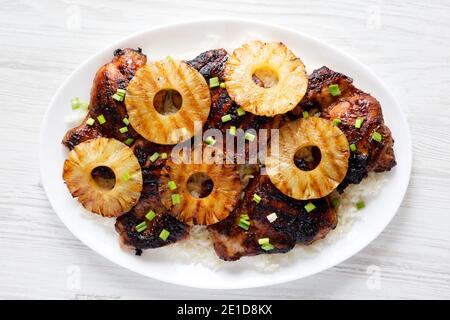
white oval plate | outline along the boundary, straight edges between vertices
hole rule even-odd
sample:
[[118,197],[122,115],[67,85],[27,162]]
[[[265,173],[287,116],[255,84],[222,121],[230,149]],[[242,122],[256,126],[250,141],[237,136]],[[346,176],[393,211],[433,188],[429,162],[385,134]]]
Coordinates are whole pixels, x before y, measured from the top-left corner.
[[[41,135],[41,171],[43,184],[49,200],[57,214],[71,232],[89,247],[115,263],[149,277],[176,284],[204,288],[224,289],[257,287],[280,283],[308,276],[336,265],[358,252],[378,236],[392,219],[401,203],[409,182],[412,154],[408,124],[400,107],[390,92],[370,70],[350,56],[320,41],[294,31],[257,22],[234,20],[215,20],[190,22],[160,27],[131,36],[112,45],[93,56],[77,68],[61,86],[52,101],[44,119]],[[282,265],[275,271],[267,273],[260,272],[253,266],[251,257],[227,264],[216,271],[201,264],[183,263],[174,259],[167,248],[145,251],[142,257],[135,256],[131,251],[120,249],[118,242],[118,236],[114,230],[112,219],[100,218],[86,212],[69,193],[62,179],[62,166],[68,151],[61,145],[61,140],[68,128],[63,120],[70,111],[70,99],[75,96],[88,100],[93,78],[98,68],[111,60],[114,49],[128,47],[140,47],[150,60],[161,59],[168,55],[181,59],[191,59],[205,50],[222,47],[230,50],[252,39],[283,42],[302,59],[309,72],[323,65],[351,76],[358,87],[372,94],[381,102],[386,122],[391,129],[395,142],[395,151],[398,164],[387,176],[387,180],[379,193],[368,203],[360,218],[344,236],[322,248],[320,253],[305,258],[302,254],[296,254],[293,262]]]

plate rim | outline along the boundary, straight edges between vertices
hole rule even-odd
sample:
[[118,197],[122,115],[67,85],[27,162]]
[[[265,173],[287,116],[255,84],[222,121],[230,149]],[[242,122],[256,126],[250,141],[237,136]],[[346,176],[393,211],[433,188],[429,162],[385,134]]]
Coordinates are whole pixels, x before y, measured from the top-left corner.
[[[205,19],[190,19],[184,20],[174,23],[161,24],[132,33],[117,40],[100,49],[90,56],[77,66],[61,84],[54,94],[49,104],[48,104],[41,123],[39,142],[39,152],[40,174],[43,189],[52,208],[67,229],[79,240],[85,245],[96,253],[117,265],[149,278],[169,283],[193,288],[204,289],[228,290],[254,288],[270,286],[289,282],[305,278],[324,271],[340,264],[357,254],[380,236],[391,222],[402,204],[410,183],[413,159],[412,142],[409,123],[402,107],[398,100],[392,92],[378,76],[367,66],[351,55],[337,47],[322,40],[291,28],[275,24],[252,19],[234,18],[209,18]],[[114,49],[121,43],[144,35],[148,33],[162,31],[168,28],[177,28],[194,24],[203,24],[205,23],[242,23],[252,25],[259,25],[282,32],[287,32],[305,38],[322,46],[327,47],[337,52],[366,72],[379,83],[382,89],[397,106],[402,116],[399,120],[401,120],[403,126],[406,130],[405,135],[407,144],[405,147],[408,153],[405,157],[405,162],[402,166],[406,166],[407,180],[399,194],[401,198],[395,206],[395,210],[385,222],[375,236],[366,238],[353,252],[342,255],[341,259],[336,259],[331,263],[326,263],[313,271],[308,272],[300,276],[294,273],[280,280],[269,278],[271,279],[263,282],[251,285],[235,285],[231,287],[216,285],[211,286],[207,284],[201,283],[193,285],[172,280],[170,277],[160,277],[156,278],[145,273],[134,266],[126,265],[114,259],[112,254],[97,249],[93,244],[86,241],[80,233],[74,230],[63,215],[56,210],[53,201],[50,199],[47,179],[44,173],[44,168],[43,164],[44,152],[43,147],[45,138],[44,132],[47,125],[50,111],[60,93],[78,72],[91,62],[108,50]]]

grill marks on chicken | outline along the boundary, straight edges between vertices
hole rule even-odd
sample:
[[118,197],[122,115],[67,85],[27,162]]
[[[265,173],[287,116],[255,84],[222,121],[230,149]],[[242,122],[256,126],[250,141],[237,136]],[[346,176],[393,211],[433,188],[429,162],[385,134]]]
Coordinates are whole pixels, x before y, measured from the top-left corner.
[[[123,119],[128,116],[124,102],[118,102],[112,98],[117,89],[125,89],[137,70],[146,64],[147,58],[140,50],[128,49],[117,49],[114,53],[114,57],[111,62],[104,65],[97,72],[94,79],[92,88],[88,113],[82,124],[68,131],[63,139],[62,143],[70,149],[72,149],[78,144],[93,138],[100,137],[114,138],[120,141],[124,141],[129,138],[135,139],[139,137],[138,133],[129,125],[128,132],[122,133],[118,130],[124,126]],[[106,122],[100,125],[97,120],[92,127],[86,124],[87,119],[92,118],[96,120],[99,115],[104,115]]]
[[[156,248],[164,246],[178,241],[187,237],[189,232],[189,227],[185,224],[172,216],[163,205],[159,193],[159,188],[161,171],[166,160],[158,158],[154,163],[148,158],[156,152],[161,153],[165,152],[170,154],[171,146],[155,144],[142,138],[135,142],[133,146],[133,151],[141,166],[143,178],[143,189],[139,201],[131,211],[118,218],[115,225],[116,230],[120,236],[120,241],[122,245],[135,248],[139,254],[143,249]],[[137,232],[135,226],[144,221],[147,223],[147,229],[141,233]],[[164,228],[171,233],[166,241],[163,240],[158,236]],[[151,209],[155,212],[156,216],[152,221],[148,221],[145,216]]]
[[[318,239],[325,237],[327,233],[337,225],[337,214],[327,198],[310,201],[317,207],[309,214],[304,207],[309,201],[294,200],[281,193],[270,181],[266,175],[259,175],[253,178],[245,191],[244,197],[229,217],[219,223],[209,226],[208,230],[213,240],[216,253],[221,259],[229,261],[237,260],[243,256],[249,256],[267,253],[283,253],[289,251],[298,243],[309,244]],[[251,222],[248,232],[238,226],[239,220],[242,214],[248,214]],[[263,250],[257,240],[262,238],[268,238],[275,249],[268,251]],[[274,211],[278,217],[272,224],[266,217]],[[257,194],[263,199],[258,203],[253,201],[253,194]]]
[[[372,96],[355,87],[351,78],[325,67],[313,71],[309,78],[309,85],[306,96],[292,114],[297,117],[304,110],[312,110],[320,112],[322,117],[330,120],[337,119],[341,120],[339,127],[346,136],[350,144],[355,144],[357,150],[350,155],[348,172],[344,180],[337,189],[340,193],[350,184],[357,184],[372,171],[379,172],[388,171],[396,165],[395,157],[393,149],[394,140],[389,129],[385,124],[380,103]],[[341,92],[338,96],[331,95],[328,88],[331,84],[338,84]],[[372,139],[372,135],[375,131],[382,135],[382,141],[378,142]],[[361,128],[355,128],[355,122],[357,118],[364,118]]]

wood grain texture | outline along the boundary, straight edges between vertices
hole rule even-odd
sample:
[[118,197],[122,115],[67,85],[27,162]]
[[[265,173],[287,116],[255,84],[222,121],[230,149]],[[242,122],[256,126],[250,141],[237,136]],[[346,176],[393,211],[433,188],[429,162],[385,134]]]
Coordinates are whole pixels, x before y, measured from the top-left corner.
[[[0,123],[0,298],[22,298],[105,299],[138,298],[160,299],[167,298],[355,298],[450,299],[450,107],[449,103],[450,75],[450,2],[434,0],[380,1],[333,0],[311,1],[238,0],[226,1],[190,0],[178,1],[127,1],[126,5],[117,0],[83,1],[30,0],[14,1],[1,0],[0,5],[2,16],[0,23],[0,92],[3,117]],[[329,270],[308,278],[276,286],[249,290],[223,291],[198,290],[170,285],[142,277],[111,263],[86,247],[67,230],[50,207],[39,181],[38,138],[43,115],[53,95],[64,79],[85,59],[113,41],[132,33],[160,24],[205,17],[239,17],[265,21],[293,28],[322,39],[350,53],[372,68],[392,90],[399,100],[409,120],[413,137],[414,159],[411,183],[401,208],[392,222],[376,241],[347,261]],[[380,271],[381,287],[370,286],[372,270]],[[70,275],[80,272],[81,283],[70,283]]]

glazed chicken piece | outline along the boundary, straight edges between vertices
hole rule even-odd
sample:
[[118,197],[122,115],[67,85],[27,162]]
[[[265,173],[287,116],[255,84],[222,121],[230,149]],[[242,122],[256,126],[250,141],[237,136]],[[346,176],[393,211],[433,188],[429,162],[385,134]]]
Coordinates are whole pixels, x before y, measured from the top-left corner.
[[[164,246],[186,238],[189,232],[189,228],[187,225],[173,217],[162,204],[158,188],[159,184],[161,170],[167,160],[159,158],[153,162],[148,158],[156,152],[170,154],[171,146],[155,144],[146,140],[141,138],[134,143],[133,147],[133,151],[141,166],[143,178],[143,190],[140,198],[134,209],[118,218],[115,225],[116,230],[120,236],[120,241],[122,245],[136,249],[137,254],[141,253],[143,249],[155,248]],[[136,231],[136,226],[144,221],[147,223],[147,229],[140,233]],[[163,228],[171,233],[167,239],[163,241],[159,236]],[[155,218],[150,221],[144,217],[152,209],[156,214]]]
[[[252,179],[246,190],[243,198],[234,211],[224,220],[207,228],[213,240],[216,253],[221,259],[229,261],[237,260],[244,256],[251,256],[261,254],[283,253],[289,251],[298,243],[309,244],[326,236],[337,224],[337,215],[328,198],[324,198],[310,201],[301,201],[290,198],[283,194],[272,184],[268,176],[260,175]],[[247,231],[238,226],[240,217],[245,214],[249,216],[251,223]],[[268,238],[275,249],[268,251],[263,250],[257,240],[262,238]],[[308,213],[304,207],[308,202],[312,202],[317,208]],[[266,217],[274,211],[278,217],[272,224]],[[261,196],[261,201],[257,204],[253,199],[254,194]]]
[[[70,149],[73,149],[77,144],[99,136],[113,138],[123,142],[129,138],[135,139],[139,137],[138,133],[129,125],[128,132],[122,133],[118,130],[125,126],[123,120],[127,115],[126,107],[123,102],[116,101],[112,97],[117,89],[125,89],[137,70],[146,64],[147,59],[140,49],[136,49],[117,49],[111,62],[104,65],[97,72],[94,79],[92,88],[88,113],[82,124],[68,131],[63,139],[62,143]],[[104,124],[99,124],[96,117],[103,115],[106,121]],[[90,117],[97,121],[91,126],[87,125],[86,122]]]
[[[347,137],[349,144],[355,144],[357,150],[350,155],[348,172],[344,180],[338,187],[338,191],[342,192],[350,184],[357,184],[372,171],[379,172],[388,171],[396,165],[395,157],[393,149],[394,140],[389,129],[385,124],[380,103],[372,96],[355,87],[351,78],[325,67],[321,67],[313,72],[309,77],[309,84],[307,93],[299,105],[289,116],[298,117],[303,110],[319,112],[321,116],[329,120],[340,119],[339,127]],[[334,84],[339,85],[340,94],[335,96],[330,93],[329,86]],[[381,143],[373,140],[372,136],[375,131],[382,135]],[[364,119],[361,128],[355,128],[355,122],[358,117]]]

